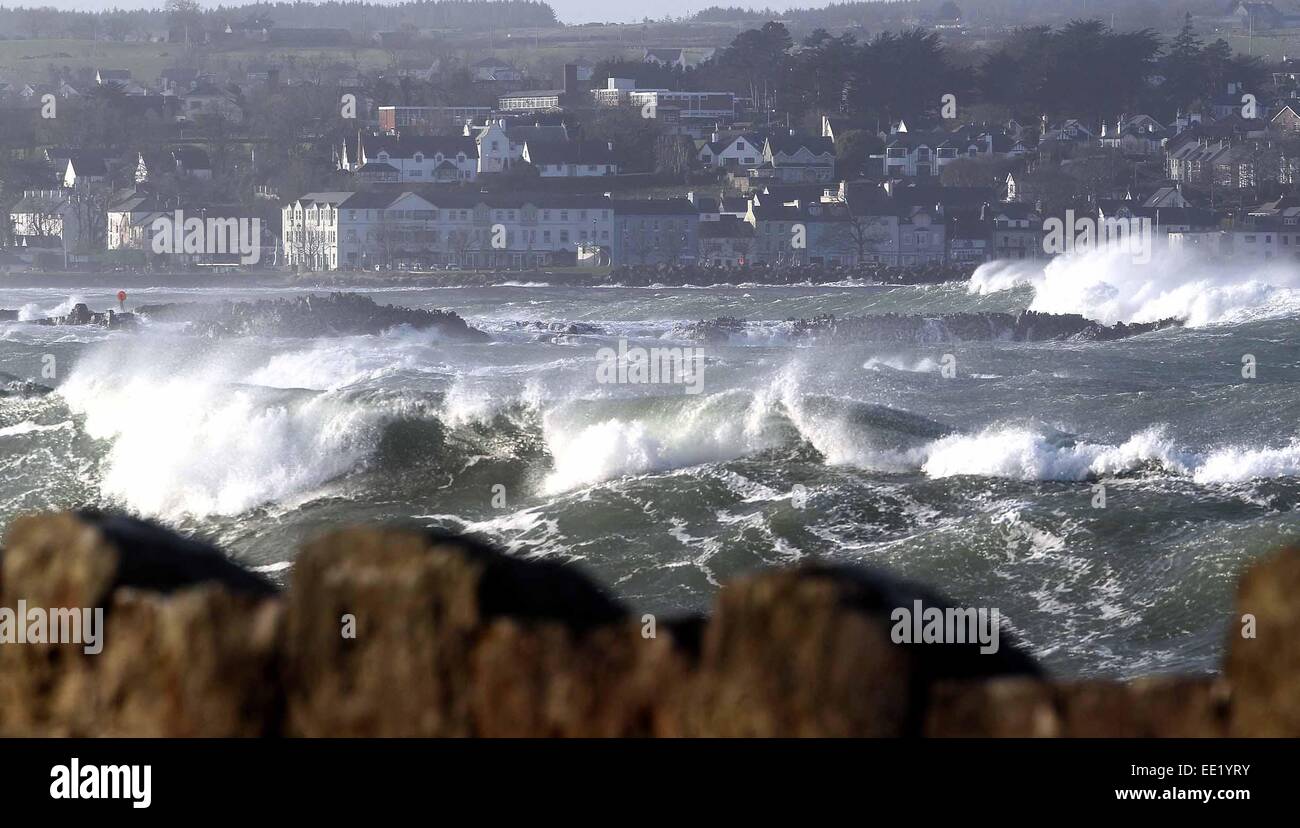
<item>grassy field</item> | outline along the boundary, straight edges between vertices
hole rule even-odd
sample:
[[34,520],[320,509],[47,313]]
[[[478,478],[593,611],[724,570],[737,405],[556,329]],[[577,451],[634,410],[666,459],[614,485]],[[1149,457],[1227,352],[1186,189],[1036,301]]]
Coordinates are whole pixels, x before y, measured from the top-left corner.
[[205,49],[190,56],[184,44],[90,41],[48,39],[0,41],[0,78],[12,82],[47,82],[50,67],[74,69],[84,66],[130,70],[135,79],[150,82],[168,67],[192,60],[210,70],[239,67],[259,62],[298,63],[303,64],[315,60],[360,64],[363,70],[387,66],[391,57],[384,50],[369,48],[283,48],[257,46],[228,50]]
[[1235,54],[1250,55],[1272,61],[1279,61],[1284,57],[1300,57],[1300,30],[1288,30],[1281,32],[1262,34],[1257,33],[1252,36],[1244,34],[1215,34],[1204,37],[1208,41],[1221,37],[1229,43]]
[[129,69],[136,80],[151,81],[163,70],[182,61],[193,61],[212,72],[263,62],[306,64],[313,61],[355,63],[364,71],[386,68],[394,58],[419,59],[437,54],[454,55],[471,63],[488,55],[513,60],[521,64],[561,62],[583,57],[594,62],[609,57],[640,58],[643,46],[674,46],[696,48],[724,46],[735,36],[736,27],[720,25],[671,26],[653,25],[585,26],[468,33],[446,33],[440,40],[421,48],[394,53],[384,49],[357,46],[333,48],[289,48],[250,44],[240,48],[206,47],[191,52],[183,43],[114,42],[64,39],[0,40],[0,80],[15,82],[48,82],[51,68],[73,70],[84,67]]
[[182,49],[174,44],[160,43],[126,43],[56,39],[12,40],[0,41],[0,77],[11,82],[48,82],[50,67],[75,69],[82,66],[121,68],[130,69],[135,77],[154,78],[180,56]]

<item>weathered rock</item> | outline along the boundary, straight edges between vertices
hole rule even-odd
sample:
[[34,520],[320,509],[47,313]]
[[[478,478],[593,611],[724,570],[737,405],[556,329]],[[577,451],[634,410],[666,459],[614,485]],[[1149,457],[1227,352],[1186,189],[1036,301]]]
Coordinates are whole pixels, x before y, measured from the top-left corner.
[[1027,678],[1005,678],[986,681],[950,681],[937,683],[931,693],[924,735],[931,737],[995,738],[1058,737],[1063,731],[1053,686],[1045,681]]
[[[576,732],[591,709],[591,696],[569,702],[573,693],[588,694],[593,668],[577,666],[584,653],[600,653],[613,644],[585,640],[593,631],[623,623],[626,611],[573,568],[513,558],[472,541],[410,531],[357,529],[335,533],[305,548],[298,559],[289,598],[286,669],[289,732],[305,735],[419,735],[436,736]],[[532,706],[544,699],[557,708],[522,711],[511,684],[530,688]],[[355,638],[343,635],[347,616],[355,620]],[[625,660],[626,652],[607,657]]]
[[76,303],[67,314],[35,320],[35,324],[49,326],[95,326],[113,329],[136,329],[138,322],[135,314],[111,309],[101,312],[91,311],[86,303]]
[[[1109,341],[1182,325],[1178,319],[1168,319],[1147,323],[1105,325],[1076,314],[1055,314],[1024,311],[1017,314],[994,312],[962,312],[933,316],[894,313],[838,317],[826,314],[811,319],[789,319],[789,335],[825,342],[879,342],[913,344],[976,341],[1005,341],[1028,342],[1075,340],[1082,341]],[[684,338],[710,342],[725,342],[746,329],[748,323],[732,316],[686,324],[677,331]]]
[[494,621],[473,648],[470,711],[476,736],[642,737],[656,734],[664,702],[688,674],[690,664],[669,635],[643,639],[640,624],[628,622],[598,630],[577,638],[557,624],[527,627],[507,618]]
[[248,589],[250,574],[235,579],[207,559],[206,547],[130,519],[65,514],[17,519],[6,535],[0,579],[0,605],[17,611],[21,604],[51,613],[60,608],[103,612],[99,652],[88,651],[89,628],[81,627],[82,642],[0,644],[0,733],[7,735],[158,736],[251,736],[278,733],[281,707],[279,683],[274,679],[279,645],[278,603],[265,600],[266,593]]
[[744,737],[841,736],[897,736],[906,732],[912,679],[906,653],[889,640],[889,628],[876,617],[843,609],[841,586],[833,580],[790,572],[746,578],[724,587],[704,635],[698,673],[674,694],[658,735]]
[[931,696],[925,731],[927,736],[940,737],[985,738],[989,737],[1156,738],[1220,737],[1226,735],[1228,691],[1221,679],[1188,677],[1155,677],[1129,682],[1097,680],[1052,683],[1038,680],[1012,679],[938,684]]
[[1228,693],[1224,682],[1211,678],[1179,677],[1150,677],[1131,682],[1099,681],[1066,682],[1057,686],[1056,691],[1063,724],[1061,736],[1081,738],[1109,737],[1122,738],[1168,738],[1221,737],[1226,735]]
[[187,333],[214,338],[238,336],[316,337],[376,334],[404,325],[419,329],[434,329],[447,338],[465,341],[485,341],[490,338],[483,332],[471,327],[459,316],[452,311],[417,309],[378,304],[360,294],[335,292],[327,295],[312,295],[245,302],[199,303],[178,303],[143,306],[138,310],[146,319],[173,322],[185,322]]
[[1245,572],[1238,585],[1235,614],[1228,626],[1228,648],[1225,673],[1232,686],[1231,733],[1235,736],[1300,736],[1300,549],[1293,548],[1258,561]]
[[85,512],[18,519],[8,530],[0,563],[0,607],[103,608],[102,653],[87,652],[83,643],[0,643],[0,736],[61,735],[112,736],[715,736],[1182,737],[1297,734],[1300,553],[1289,552],[1258,563],[1242,581],[1238,608],[1256,616],[1256,638],[1232,640],[1224,677],[1160,677],[1130,681],[1050,681],[1007,635],[992,654],[973,644],[895,643],[891,633],[895,608],[950,606],[926,588],[872,570],[818,565],[745,577],[722,588],[713,615],[646,623],[569,565],[511,557],[475,541],[420,530],[350,529],[327,536],[301,552],[287,596],[208,546],[135,519]]
[[267,580],[235,564],[214,546],[176,534],[155,524],[135,518],[85,509],[76,513],[80,521],[95,528],[120,553],[113,587],[131,586],[163,593],[200,583],[217,583],[232,593],[256,596],[268,596],[277,593],[276,587]]
[[12,374],[0,371],[0,398],[9,397],[26,397],[43,396],[52,392],[52,388],[40,384],[31,379],[25,379]]
[[892,640],[890,614],[897,606],[911,608],[917,599],[930,608],[949,605],[931,591],[877,572],[846,567],[813,566],[744,578],[722,589],[715,613],[704,630],[698,675],[675,697],[675,716],[666,719],[667,735],[736,736],[895,736],[919,733],[932,684],[944,680],[1005,675],[1037,675],[1037,667],[1004,636],[997,654],[981,655],[977,645],[897,644]]

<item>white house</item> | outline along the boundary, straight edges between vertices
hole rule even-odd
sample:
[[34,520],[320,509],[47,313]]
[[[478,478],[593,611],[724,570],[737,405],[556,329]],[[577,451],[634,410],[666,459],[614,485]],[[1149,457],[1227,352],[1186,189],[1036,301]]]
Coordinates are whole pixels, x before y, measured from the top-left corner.
[[502,172],[515,163],[524,160],[524,147],[530,140],[535,146],[543,142],[552,143],[567,143],[570,139],[567,128],[563,125],[509,125],[505,119],[498,119],[481,126],[466,125],[464,134],[472,138],[477,149],[478,173],[491,173]]
[[791,130],[791,134],[777,134],[768,137],[763,145],[762,160],[773,168],[779,181],[786,183],[826,183],[833,180],[835,171],[835,148],[831,138],[816,136],[797,136]]
[[754,136],[743,134],[724,136],[714,132],[710,141],[702,143],[696,156],[702,165],[723,168],[747,168],[763,162],[762,142]]
[[221,118],[234,123],[240,123],[243,119],[243,112],[234,93],[206,84],[201,84],[190,92],[177,96],[180,101],[180,113],[177,117],[177,121],[193,121],[204,117]]
[[15,247],[71,249],[78,243],[80,235],[80,222],[77,212],[67,192],[62,190],[30,190],[10,209],[10,220]]
[[409,266],[451,263],[467,266],[534,266],[575,261],[579,246],[611,247],[614,214],[609,200],[601,196],[523,196],[511,194],[443,193],[422,196],[414,193],[332,192],[307,194],[282,208],[285,263],[318,269],[363,268],[388,265]]
[[479,168],[478,147],[474,139],[460,135],[434,136],[394,135],[377,135],[361,132],[355,142],[345,142],[340,158],[339,168],[373,181],[421,183],[471,181],[476,178]]

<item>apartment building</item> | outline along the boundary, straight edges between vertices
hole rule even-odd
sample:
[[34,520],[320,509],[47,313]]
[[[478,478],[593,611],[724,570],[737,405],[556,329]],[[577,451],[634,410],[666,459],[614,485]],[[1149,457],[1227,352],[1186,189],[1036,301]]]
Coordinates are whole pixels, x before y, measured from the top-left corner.
[[527,267],[574,263],[579,247],[611,247],[614,217],[611,201],[603,196],[586,196],[465,193],[420,193],[393,189],[388,191],[309,193],[283,207],[283,239],[285,263],[314,269],[365,268],[380,266],[426,266],[452,264],[470,267]]

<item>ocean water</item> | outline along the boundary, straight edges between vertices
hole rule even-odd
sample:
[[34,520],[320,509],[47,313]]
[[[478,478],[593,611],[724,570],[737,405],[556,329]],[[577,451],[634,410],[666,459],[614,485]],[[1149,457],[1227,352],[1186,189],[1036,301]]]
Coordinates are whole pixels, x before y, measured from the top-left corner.
[[[814,558],[879,566],[933,585],[964,606],[997,607],[1013,632],[1056,674],[1080,676],[1214,670],[1227,637],[1235,577],[1249,560],[1300,538],[1300,276],[1295,269],[1230,267],[1164,257],[1141,267],[1095,254],[1056,262],[1045,269],[986,264],[967,285],[574,289],[538,285],[474,288],[361,290],[382,303],[453,310],[493,337],[487,344],[451,343],[432,332],[397,329],[382,335],[316,339],[197,340],[174,326],[149,325],[137,334],[0,322],[0,371],[56,386],[49,397],[0,399],[0,525],[27,511],[91,504],[124,509],[209,538],[275,580],[290,578],[296,546],[331,527],[379,520],[486,534],[516,554],[577,562],[640,610],[664,614],[704,609],[721,583],[742,573]],[[934,342],[816,345],[790,335],[789,319],[819,315],[1020,310],[1027,307],[1117,322],[1182,317],[1188,326],[1106,343]],[[597,381],[600,348],[682,346],[683,324],[720,315],[748,320],[726,343],[705,344],[700,394],[677,384],[610,384]],[[0,305],[36,319],[81,300],[100,310],[114,305],[115,286],[76,291],[0,288]],[[130,303],[258,298],[302,291],[170,288],[131,291]]]

